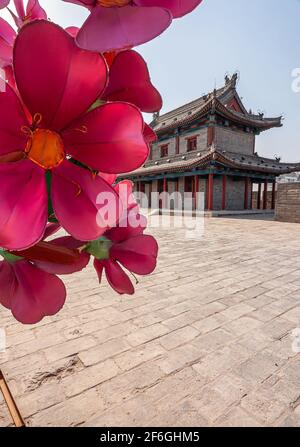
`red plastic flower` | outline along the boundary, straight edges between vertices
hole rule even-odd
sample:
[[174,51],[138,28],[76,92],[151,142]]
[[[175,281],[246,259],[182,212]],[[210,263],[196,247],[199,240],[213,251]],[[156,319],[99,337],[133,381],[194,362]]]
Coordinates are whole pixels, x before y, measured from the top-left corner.
[[90,107],[101,95],[107,84],[107,67],[101,55],[79,49],[71,36],[58,26],[46,21],[41,20],[32,22],[22,28],[16,40],[14,50],[14,73],[22,102],[8,85],[5,93],[0,94],[0,172],[1,178],[0,201],[1,205],[0,222],[0,246],[10,250],[19,250],[33,245],[42,238],[48,219],[47,205],[48,197],[46,183],[46,174],[51,177],[51,197],[55,215],[61,225],[75,238],[88,241],[98,239],[113,222],[107,222],[105,217],[101,226],[101,210],[96,202],[100,192],[110,194],[109,206],[115,208],[118,195],[108,182],[86,169],[77,166],[69,160],[70,156],[93,170],[111,173],[123,173],[132,171],[142,165],[148,156],[148,145],[144,138],[144,124],[141,112],[134,106],[124,102],[108,103],[87,112]]
[[[54,274],[68,274],[80,271],[86,266],[89,260],[88,256],[83,254],[76,256],[74,261],[65,265],[58,263],[46,263],[33,261],[29,261],[21,257],[16,256],[6,252],[2,252],[4,260],[0,262],[0,304],[9,309],[17,320],[24,324],[35,324],[47,316],[55,315],[64,305],[66,297],[66,290],[63,282]],[[51,224],[47,229],[45,234],[45,238],[57,231],[59,227]]]
[[77,4],[86,7],[92,12],[77,35],[77,42],[82,48],[102,52],[128,48],[142,44],[153,39],[162,33],[171,23],[173,18],[181,17],[196,8],[203,0],[103,0],[63,0],[68,2]]

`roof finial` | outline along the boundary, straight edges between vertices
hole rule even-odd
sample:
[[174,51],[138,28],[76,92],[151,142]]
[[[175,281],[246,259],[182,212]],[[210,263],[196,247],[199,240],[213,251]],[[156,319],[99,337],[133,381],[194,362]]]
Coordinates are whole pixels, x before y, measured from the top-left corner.
[[159,118],[160,114],[160,111],[156,111],[158,112],[153,113],[153,121],[155,121]]

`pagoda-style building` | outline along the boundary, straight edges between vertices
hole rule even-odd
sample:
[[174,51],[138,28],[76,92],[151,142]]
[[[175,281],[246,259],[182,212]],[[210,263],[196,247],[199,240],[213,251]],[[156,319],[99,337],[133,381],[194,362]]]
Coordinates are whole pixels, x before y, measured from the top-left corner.
[[[159,139],[152,145],[149,159],[143,167],[127,175],[136,185],[136,190],[146,192],[151,206],[151,192],[191,192],[194,199],[194,208],[198,208],[197,192],[203,192],[205,196],[205,209],[209,211],[218,210],[230,210],[267,209],[268,206],[274,209],[276,197],[276,177],[282,174],[300,171],[300,163],[281,163],[280,158],[272,159],[258,156],[255,149],[256,136],[262,132],[282,125],[282,117],[267,118],[262,114],[257,115],[247,111],[236,90],[237,78],[236,74],[230,78],[226,76],[224,86],[185,105],[163,115],[156,114],[151,124]],[[253,190],[258,190],[257,199],[253,205]],[[272,198],[268,200],[270,193]]]

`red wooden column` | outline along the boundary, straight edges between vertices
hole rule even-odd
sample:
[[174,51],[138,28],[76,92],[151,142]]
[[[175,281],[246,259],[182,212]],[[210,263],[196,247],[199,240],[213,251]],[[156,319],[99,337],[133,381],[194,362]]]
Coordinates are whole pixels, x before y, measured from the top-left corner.
[[276,209],[275,208],[276,202],[276,180],[274,180],[272,184],[272,210]]
[[193,207],[196,211],[198,208],[198,202],[199,184],[199,177],[197,174],[194,178],[193,195]]
[[259,183],[258,188],[257,204],[257,209],[259,209],[260,211],[261,207],[261,197],[262,189],[262,185],[263,184]]
[[208,183],[207,198],[208,196],[207,203],[207,209],[210,211],[214,210],[213,209],[213,202],[214,184],[214,173],[213,175],[212,173],[208,175]]
[[226,204],[227,186],[227,175],[223,175],[222,180],[222,210],[226,210]]
[[250,181],[250,189],[251,187],[250,196],[250,208],[252,211],[253,207],[253,183],[251,178]]
[[149,185],[149,192],[148,205],[151,210],[152,204],[152,194],[153,182],[150,182]]
[[249,209],[249,182],[250,184],[249,179],[250,181],[249,177],[246,177],[245,180],[245,190],[244,205],[244,209],[247,210]]
[[164,178],[163,183],[163,192],[168,192],[168,187],[167,178]]
[[265,210],[267,209],[267,205],[268,189],[268,180],[266,179],[264,183],[264,187],[263,200],[263,209]]

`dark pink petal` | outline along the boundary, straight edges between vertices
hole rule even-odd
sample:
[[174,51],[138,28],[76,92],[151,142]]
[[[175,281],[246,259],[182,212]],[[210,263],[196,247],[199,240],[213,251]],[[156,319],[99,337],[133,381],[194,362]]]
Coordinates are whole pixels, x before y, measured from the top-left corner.
[[108,182],[111,186],[112,185],[115,183],[117,176],[116,174],[109,174],[101,172],[99,172],[98,175]]
[[155,143],[153,142],[157,141],[157,136],[156,134],[150,126],[145,123],[144,132],[144,138],[147,143],[150,144]]
[[117,183],[114,187],[115,190],[118,194],[122,202],[124,207],[124,211],[127,212],[128,209],[136,205],[136,201],[134,196],[133,193],[133,182],[129,180],[124,180],[122,181]]
[[44,240],[53,235],[57,233],[61,228],[61,226],[59,224],[55,223],[48,223],[44,234],[43,239]]
[[39,20],[43,19],[47,19],[47,15],[46,11],[42,8],[39,2],[39,0],[28,0],[26,11],[26,20],[30,20],[30,21],[39,19]]
[[[64,264],[48,262],[39,262],[35,261],[34,264],[41,269],[49,273],[56,274],[60,275],[69,274],[82,271],[88,264],[90,259],[90,255],[85,252],[81,252],[79,257],[71,264]],[[76,240],[69,236],[65,236],[50,241],[49,243],[56,246],[60,246],[65,247],[71,249],[77,249],[83,246],[84,243]]]
[[80,28],[73,26],[69,26],[71,27],[68,27],[64,30],[74,38],[77,36],[79,29]]
[[135,105],[144,112],[151,113],[158,111],[162,108],[162,100],[161,96],[154,86],[152,85],[147,65],[143,58],[137,52],[130,50],[120,52],[115,58],[110,70],[109,81],[108,85],[102,97],[104,100],[113,101],[125,101]]
[[108,173],[122,173],[129,172],[141,166],[148,157],[149,149],[143,137],[144,123],[141,112],[135,106],[125,103],[110,103],[96,108],[76,121],[67,129],[62,134],[65,146],[66,152],[79,161],[93,169]]
[[106,85],[107,77],[107,69],[105,61],[100,54],[80,50],[71,36],[61,28],[53,23],[42,20],[37,20],[23,26],[15,42],[14,55],[14,67],[17,86],[24,102],[33,116],[38,113],[42,116],[41,126],[59,131],[88,109],[101,94]]
[[171,12],[174,18],[181,17],[191,12],[198,6],[199,6],[202,0],[134,0],[135,4],[142,6],[151,7],[156,6],[169,9]]
[[146,235],[139,235],[118,244],[113,245],[110,250],[110,256],[125,266],[126,269],[140,275],[144,275],[152,273],[156,266],[156,263],[158,251],[158,246],[156,240],[152,236]]
[[14,0],[14,2],[17,14],[19,18],[21,18],[25,17],[26,13],[25,12],[24,4],[24,0]]
[[[143,233],[147,226],[147,220],[144,216],[139,214],[140,213],[135,213],[133,221],[127,219],[127,218],[120,221],[117,227],[111,228],[103,235],[112,241],[118,243],[116,242],[121,242],[133,237],[143,234]],[[134,222],[134,225],[130,225],[130,223]],[[129,213],[129,216],[132,211],[132,209]]]
[[11,300],[10,306],[12,313],[17,320],[24,324],[36,324],[44,318],[42,317],[55,315],[64,305],[66,297],[66,290],[62,281],[56,276],[43,271],[33,265],[27,261],[16,261],[12,266],[17,281],[17,285]]
[[129,5],[121,7],[102,7],[100,6],[93,8],[90,15],[77,35],[77,41],[80,47],[94,51],[104,52],[127,48],[142,44],[153,39],[162,33],[171,23],[172,17],[169,11],[165,9],[155,7],[151,8],[142,8]]
[[47,222],[48,215],[47,204],[47,191],[44,171],[29,160],[25,159],[17,162],[12,163],[0,164],[0,176],[1,180],[0,197],[1,210],[0,215],[0,247],[10,250],[22,250],[32,246],[41,240],[44,234]]
[[17,284],[13,269],[12,270],[11,264],[6,261],[1,261],[0,264],[0,304],[9,309],[11,308],[11,300],[15,292]]
[[16,37],[16,33],[12,27],[2,18],[0,16],[0,65],[2,68],[8,65],[12,64],[13,51],[13,47],[14,41]]
[[64,161],[58,168],[52,170],[52,201],[55,214],[60,224],[75,238],[82,241],[89,241],[98,239],[106,231],[109,226],[113,226],[117,222],[119,213],[122,209],[118,196],[111,185],[110,185],[102,178],[83,168],[79,167],[68,161]]
[[102,265],[104,266],[106,277],[110,285],[117,293],[122,294],[127,294],[131,295],[134,294],[134,288],[128,276],[119,265],[118,263],[112,260],[108,260],[102,261],[95,260],[94,265],[99,277],[101,278],[100,273],[102,269]]
[[8,65],[3,68],[5,73],[5,79],[7,82],[13,89],[14,91],[18,90],[16,88],[15,80],[14,76],[13,69],[12,65]]
[[22,130],[24,126],[29,126],[22,106],[18,97],[10,85],[6,85],[6,89],[5,92],[0,93],[0,156],[11,152],[24,151],[25,149],[28,137]]
[[98,276],[99,282],[100,283],[102,282],[102,278],[104,266],[104,261],[101,261],[95,258],[93,264]]

